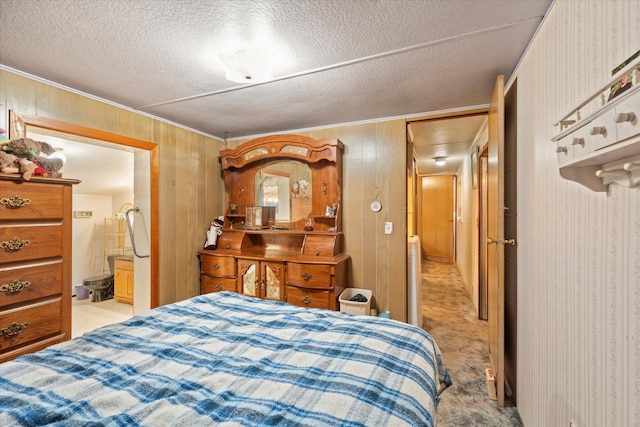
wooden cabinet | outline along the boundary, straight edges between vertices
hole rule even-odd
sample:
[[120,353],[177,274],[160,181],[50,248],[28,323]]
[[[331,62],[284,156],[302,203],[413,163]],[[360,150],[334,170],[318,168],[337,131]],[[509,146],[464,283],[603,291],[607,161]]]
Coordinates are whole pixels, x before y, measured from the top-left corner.
[[[284,301],[304,307],[336,310],[338,296],[346,286],[349,256],[344,253],[340,211],[343,143],[330,139],[318,140],[296,135],[275,135],[249,141],[232,150],[222,150],[221,161],[231,208],[226,212],[223,231],[217,243],[217,250],[200,250],[202,293],[229,290],[260,298]],[[248,228],[245,223],[260,204],[273,202],[275,206],[265,210],[270,214],[261,216],[260,225],[253,220]],[[283,181],[288,184],[278,186]]]
[[284,263],[276,261],[269,261],[254,259],[238,258],[238,292],[246,295],[265,299],[276,300],[283,300],[284,294]]
[[120,302],[131,304],[133,304],[134,294],[134,264],[132,259],[116,258],[114,261],[114,297]]
[[53,179],[34,177],[29,181],[23,181],[19,174],[0,174],[0,363],[13,359],[19,355],[36,351],[71,338],[71,209],[72,185],[80,181],[67,179]]

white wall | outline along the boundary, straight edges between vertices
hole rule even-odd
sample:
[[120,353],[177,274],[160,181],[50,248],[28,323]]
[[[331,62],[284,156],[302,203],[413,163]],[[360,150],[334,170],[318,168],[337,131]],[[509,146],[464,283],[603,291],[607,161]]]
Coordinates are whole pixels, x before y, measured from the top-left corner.
[[81,285],[84,278],[97,275],[103,273],[103,240],[104,218],[112,216],[112,196],[98,195],[73,194],[72,201],[72,211],[91,211],[93,215],[89,218],[73,218],[73,227],[72,281],[72,285]]
[[612,184],[608,193],[597,193],[560,177],[551,137],[559,131],[553,124],[610,79],[612,69],[640,48],[640,2],[627,0],[601,0],[583,1],[557,0],[516,72],[518,83],[518,324],[517,406],[526,426],[567,426],[572,418],[578,427],[640,426],[640,188],[631,189]]
[[479,310],[478,271],[479,258],[477,237],[479,232],[478,227],[479,206],[478,189],[472,188],[471,175],[471,151],[476,146],[482,151],[488,140],[488,130],[486,122],[478,135],[467,155],[467,159],[462,164],[457,173],[458,179],[458,200],[456,246],[457,254],[456,263],[472,300],[477,314]]

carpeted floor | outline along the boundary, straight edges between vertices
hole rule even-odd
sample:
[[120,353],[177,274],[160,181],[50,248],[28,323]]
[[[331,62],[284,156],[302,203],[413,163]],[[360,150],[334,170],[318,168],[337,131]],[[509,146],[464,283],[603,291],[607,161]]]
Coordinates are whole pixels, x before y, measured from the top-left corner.
[[422,296],[423,328],[434,337],[441,350],[454,385],[443,392],[438,408],[437,419],[437,427],[523,426],[516,407],[499,407],[496,402],[488,398],[485,376],[485,369],[489,367],[487,336],[487,323],[478,319],[461,277],[455,265],[422,260]]

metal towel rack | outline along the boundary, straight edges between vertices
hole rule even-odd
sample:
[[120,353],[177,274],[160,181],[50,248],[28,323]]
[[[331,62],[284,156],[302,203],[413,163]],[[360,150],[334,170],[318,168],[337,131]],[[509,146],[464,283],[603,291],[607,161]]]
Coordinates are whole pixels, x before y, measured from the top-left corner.
[[131,240],[132,247],[134,255],[139,258],[146,258],[151,256],[149,254],[145,255],[141,255],[137,253],[134,237],[130,220],[130,215],[129,217],[130,212],[138,212],[141,210],[137,207],[129,209],[125,212],[125,217],[127,226]]

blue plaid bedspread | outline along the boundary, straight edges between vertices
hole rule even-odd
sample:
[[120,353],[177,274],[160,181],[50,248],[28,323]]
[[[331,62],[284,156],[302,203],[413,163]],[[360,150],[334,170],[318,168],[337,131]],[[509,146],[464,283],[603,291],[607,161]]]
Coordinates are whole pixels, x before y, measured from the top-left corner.
[[451,383],[435,342],[427,333],[415,327],[392,320],[296,307],[288,304],[249,298],[234,293],[223,292],[204,295],[155,309],[122,323],[105,327],[69,341],[0,365],[0,425],[119,426],[206,426],[210,425],[347,426],[430,426],[435,424],[435,412],[439,393]]

